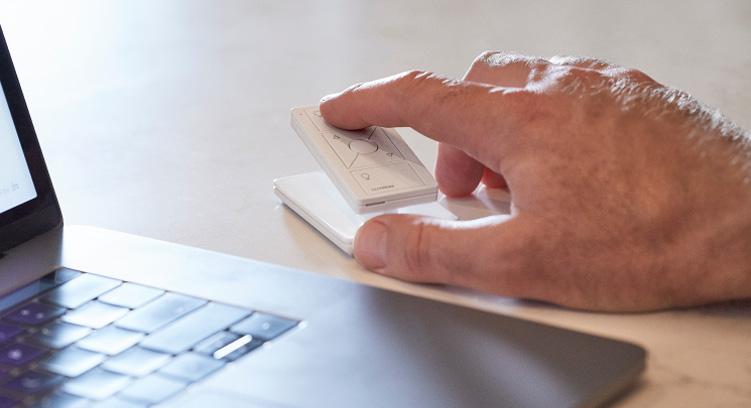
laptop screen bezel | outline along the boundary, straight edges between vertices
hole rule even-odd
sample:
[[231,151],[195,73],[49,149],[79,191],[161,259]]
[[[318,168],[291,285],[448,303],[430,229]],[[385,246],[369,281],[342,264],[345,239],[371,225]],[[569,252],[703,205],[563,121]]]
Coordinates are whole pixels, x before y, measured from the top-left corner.
[[0,214],[0,252],[16,246],[52,229],[62,225],[62,215],[42,153],[20,85],[1,26],[0,27],[0,81],[26,159],[37,194],[35,198]]

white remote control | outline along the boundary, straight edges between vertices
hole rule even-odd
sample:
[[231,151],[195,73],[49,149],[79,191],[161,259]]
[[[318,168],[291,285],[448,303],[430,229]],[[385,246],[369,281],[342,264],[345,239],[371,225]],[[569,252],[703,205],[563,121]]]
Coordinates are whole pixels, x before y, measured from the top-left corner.
[[317,105],[308,107],[294,108],[291,112],[291,125],[355,213],[359,214],[392,210],[407,206],[431,202],[437,199],[437,183],[430,173],[394,129],[371,126],[367,128],[353,131],[340,129],[329,125],[321,116]]

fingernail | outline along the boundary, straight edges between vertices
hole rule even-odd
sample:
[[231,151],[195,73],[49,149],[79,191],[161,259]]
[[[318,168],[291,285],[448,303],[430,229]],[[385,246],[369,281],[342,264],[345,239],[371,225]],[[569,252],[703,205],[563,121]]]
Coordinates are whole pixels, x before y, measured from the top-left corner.
[[386,226],[382,222],[374,220],[366,223],[360,228],[356,236],[354,244],[354,253],[357,261],[366,268],[373,270],[379,270],[386,267],[386,250],[387,230]]

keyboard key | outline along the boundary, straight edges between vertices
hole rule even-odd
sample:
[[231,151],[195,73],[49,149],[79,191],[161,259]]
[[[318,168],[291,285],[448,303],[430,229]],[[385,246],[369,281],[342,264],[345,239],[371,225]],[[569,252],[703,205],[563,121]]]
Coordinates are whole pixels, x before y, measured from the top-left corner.
[[97,329],[104,327],[126,315],[131,309],[111,305],[97,301],[92,301],[74,310],[70,311],[62,317],[63,321],[81,326],[84,326]]
[[24,329],[14,326],[2,323],[0,323],[0,344],[2,344],[13,339],[18,335],[24,332]]
[[55,393],[42,400],[39,406],[42,408],[90,408],[89,401],[83,398],[63,393]]
[[47,392],[53,387],[62,381],[62,377],[50,374],[31,371],[27,371],[12,379],[3,385],[4,388],[23,394],[36,395],[42,394]]
[[60,349],[69,345],[87,336],[91,331],[91,329],[65,323],[59,321],[55,321],[41,329],[40,331],[28,337],[29,339],[39,344],[55,349]]
[[116,326],[130,330],[148,333],[152,332],[168,324],[202,306],[207,302],[203,300],[183,295],[172,293],[167,293],[161,297],[132,312],[115,323]]
[[121,281],[92,274],[82,274],[82,275],[69,281],[50,291],[42,299],[47,302],[72,309],[76,308],[106,292],[120,285]]
[[80,376],[72,379],[64,383],[61,390],[67,393],[90,399],[101,400],[108,398],[126,387],[131,381],[129,377],[119,374],[113,373],[97,368],[96,368]]
[[65,269],[61,269],[56,272],[51,272],[41,278],[31,282],[26,285],[0,297],[0,312],[18,305],[38,295],[47,291],[76,276],[79,272]]
[[102,366],[103,369],[114,372],[134,377],[143,377],[155,371],[167,363],[171,359],[170,355],[148,350],[138,347],[134,347],[118,355],[113,357],[106,361]]
[[262,340],[252,338],[252,336],[248,335],[241,336],[237,334],[228,332],[222,332],[197,345],[194,349],[195,352],[206,355],[218,360],[233,361],[249,352],[254,350],[264,344]]
[[[93,408],[146,408],[151,404],[140,403],[119,398],[120,397],[115,396],[99,403],[93,405]],[[87,405],[86,407],[92,407]]]
[[232,361],[263,345],[263,341],[253,338],[249,335],[242,336],[232,333],[226,332],[222,332],[197,345],[194,349],[195,352],[206,355],[218,360]]
[[15,407],[20,406],[20,403],[17,401],[0,395],[0,408],[11,408]]
[[273,339],[288,330],[297,325],[298,322],[257,312],[246,319],[230,328],[230,331],[240,334],[250,335],[256,339],[267,341]]
[[3,319],[7,321],[27,326],[34,326],[43,324],[65,313],[67,309],[59,307],[33,302],[31,302],[8,314]]
[[102,363],[107,356],[74,347],[70,347],[56,353],[48,359],[41,363],[41,367],[50,372],[70,377],[77,377],[83,374]]
[[47,350],[29,345],[15,342],[0,349],[0,363],[11,366],[20,367],[25,365],[36,359],[41,357],[47,353]]
[[186,383],[173,379],[161,376],[156,373],[147,377],[137,380],[132,384],[123,390],[120,395],[124,398],[148,404],[156,404],[169,398],[181,391],[185,388]]
[[211,303],[159,331],[145,338],[141,343],[142,347],[170,354],[177,354],[186,351],[201,341],[218,332],[223,330],[251,313],[247,310],[218,303]]
[[126,282],[126,283],[99,297],[100,301],[114,305],[134,309],[143,305],[155,299],[163,294],[163,290]]
[[224,366],[225,362],[220,360],[216,360],[208,356],[195,353],[185,353],[174,359],[159,371],[161,374],[175,377],[184,381],[191,382],[199,381]]
[[263,345],[263,341],[258,339],[253,338],[249,335],[246,335],[239,338],[233,342],[212,353],[212,357],[216,359],[222,359],[228,361],[234,361],[248,353],[258,348]]
[[241,337],[240,335],[232,333],[225,331],[216,334],[208,338],[195,346],[193,351],[208,355],[212,355],[216,351],[235,341]]
[[47,275],[41,279],[52,280],[56,286],[57,285],[61,284],[81,275],[82,273],[78,271],[67,268],[59,268]]
[[108,355],[113,355],[118,354],[135,345],[144,337],[143,333],[121,329],[113,326],[110,326],[103,329],[95,331],[89,336],[75,344],[80,348]]

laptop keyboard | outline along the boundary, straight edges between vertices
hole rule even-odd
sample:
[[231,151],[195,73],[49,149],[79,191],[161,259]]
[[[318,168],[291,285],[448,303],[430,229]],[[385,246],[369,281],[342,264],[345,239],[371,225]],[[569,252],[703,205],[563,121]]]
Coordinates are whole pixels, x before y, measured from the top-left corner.
[[123,281],[66,269],[60,269],[0,299],[0,408],[35,406],[48,407],[144,407],[159,403],[177,395],[190,384],[203,379],[225,366],[297,326],[298,321]]

